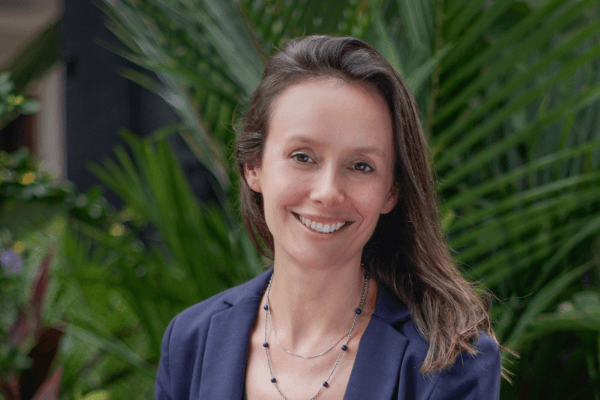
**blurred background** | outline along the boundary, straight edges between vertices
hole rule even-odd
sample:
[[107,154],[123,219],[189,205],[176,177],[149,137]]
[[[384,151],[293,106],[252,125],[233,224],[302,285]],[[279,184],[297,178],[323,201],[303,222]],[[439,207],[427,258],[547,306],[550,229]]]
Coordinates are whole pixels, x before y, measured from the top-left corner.
[[255,251],[241,225],[235,164],[231,161],[235,122],[244,114],[249,96],[259,81],[265,59],[290,38],[315,33],[356,36],[375,46],[405,78],[416,97],[438,177],[437,188],[441,198],[441,221],[459,268],[482,291],[491,291],[496,297],[491,310],[500,342],[521,354],[519,359],[504,353],[504,365],[513,372],[512,383],[502,382],[501,399],[600,399],[600,0],[207,0],[0,0],[0,399],[151,399],[163,332],[171,318],[186,307],[257,275],[268,262]]

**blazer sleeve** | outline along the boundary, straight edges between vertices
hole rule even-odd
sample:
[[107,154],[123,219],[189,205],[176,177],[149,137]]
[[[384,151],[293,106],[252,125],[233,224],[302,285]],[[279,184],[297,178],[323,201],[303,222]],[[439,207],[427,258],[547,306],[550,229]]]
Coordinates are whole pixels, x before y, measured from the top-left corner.
[[173,396],[170,373],[169,366],[169,346],[175,320],[174,318],[168,326],[163,337],[161,348],[161,358],[160,358],[155,387],[155,400],[173,400]]
[[458,357],[455,364],[449,371],[441,373],[429,400],[495,400],[499,399],[499,395],[501,372],[501,361],[499,349],[496,343],[486,335],[482,335],[476,347],[477,347],[480,353],[475,356],[464,353]]

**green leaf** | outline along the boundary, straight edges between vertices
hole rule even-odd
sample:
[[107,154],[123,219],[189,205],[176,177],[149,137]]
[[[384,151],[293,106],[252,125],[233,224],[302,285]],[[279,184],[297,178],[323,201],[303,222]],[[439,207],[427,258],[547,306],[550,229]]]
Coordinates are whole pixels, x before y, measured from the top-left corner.
[[21,114],[28,115],[34,114],[38,112],[40,107],[39,103],[37,101],[33,100],[26,100],[22,105],[19,110]]
[[423,64],[418,67],[407,77],[406,82],[410,89],[415,95],[419,94],[423,86],[433,73],[442,58],[452,50],[452,46],[446,45],[430,58],[426,60]]
[[[510,195],[503,197],[498,201],[489,203],[484,207],[480,209],[473,209],[469,214],[468,220],[464,219],[456,219],[454,223],[448,227],[452,232],[480,222],[488,218],[510,210],[517,207],[522,207],[523,203],[527,203],[551,196],[555,198],[567,197],[571,197],[572,193],[566,190],[571,189],[575,186],[582,186],[583,184],[596,182],[600,181],[600,173],[591,173],[593,174],[578,175],[555,181]],[[459,195],[452,199],[457,201],[448,204],[456,204],[460,207],[470,203],[475,197],[469,196],[465,199]]]
[[78,398],[77,400],[109,400],[110,398],[110,393],[107,391],[103,390],[101,391],[95,391],[88,394],[87,394],[83,397]]
[[254,46],[254,42],[246,28],[234,3],[230,1],[218,0],[207,0],[205,3],[211,20],[215,22],[214,26],[207,18],[203,20],[208,33],[216,45],[216,49],[231,68],[239,83],[245,90],[245,95],[250,95],[257,86],[262,74],[262,62]]
[[470,203],[481,197],[496,191],[499,186],[515,182],[520,179],[532,173],[580,155],[600,147],[600,139],[593,140],[580,146],[560,151],[544,157],[542,157],[518,168],[515,168],[502,175],[497,177],[493,180],[488,181],[466,191],[461,192],[460,194],[447,200],[444,205],[446,209],[458,207],[462,205]]
[[72,335],[84,341],[90,345],[106,352],[134,366],[140,374],[140,376],[153,382],[156,378],[154,369],[152,368],[134,352],[128,347],[115,338],[107,339],[101,337],[72,323],[67,325],[67,334]]
[[565,256],[578,244],[583,240],[592,235],[597,236],[598,232],[600,232],[600,216],[592,219],[575,234],[566,240],[561,247],[558,252],[555,253],[553,257],[544,264],[540,269],[538,285],[534,286],[534,290],[540,286],[539,282],[543,282],[546,277],[551,274],[558,264],[565,259]]
[[405,76],[401,60],[401,56],[392,37],[389,32],[388,28],[385,24],[380,12],[380,4],[374,0],[368,0],[371,6],[373,17],[373,28],[375,41],[374,46],[390,63],[395,70],[402,76]]
[[530,325],[534,318],[550,306],[561,293],[567,287],[585,271],[591,267],[592,263],[590,262],[572,270],[563,273],[554,279],[535,294],[529,302],[526,308],[519,318],[507,341],[508,348],[517,348],[518,338],[525,333],[525,331]]
[[[463,56],[465,52],[474,46],[474,44],[484,32],[489,30],[497,19],[499,19],[513,2],[512,0],[498,0],[493,2],[492,6],[480,13],[474,22],[470,24],[469,28],[465,33],[456,43],[454,49],[444,61],[450,64],[457,64],[459,57]],[[458,28],[455,28],[455,31],[462,30],[462,26],[468,22],[466,18],[461,24],[457,24]],[[470,6],[466,9],[474,13],[478,6],[474,6]],[[468,12],[463,15],[468,18]]]
[[[443,119],[452,111],[452,105],[462,103],[456,98],[470,90],[466,88],[475,87],[478,82],[490,82],[489,76],[495,73],[497,77],[511,68],[516,62],[525,58],[535,49],[559,30],[561,26],[565,25],[581,14],[594,0],[574,3],[573,7],[551,16],[560,6],[564,6],[564,0],[554,0],[547,3],[543,8],[530,13],[518,23],[504,34],[490,46],[477,54],[472,58],[467,59],[467,63],[456,69],[444,83],[440,89],[440,95],[445,96],[455,89],[462,81],[482,67],[489,65],[489,69],[486,73],[479,76],[465,88],[461,90],[459,95],[454,95],[451,101],[442,108],[436,115],[436,119]],[[494,59],[505,52],[510,52],[499,60]],[[468,11],[476,11],[477,7],[468,7]],[[468,13],[460,13],[466,17]],[[528,33],[533,29],[533,34]]]
[[[543,71],[554,62],[563,57],[577,45],[596,33],[600,25],[600,20],[586,27],[552,51],[548,53],[535,64],[521,73],[516,75],[508,82],[504,84],[500,90],[496,91],[471,113],[465,118],[460,120],[442,133],[435,137],[435,145],[434,154],[438,153],[465,128],[496,106],[510,94],[522,88],[531,78]],[[445,150],[443,155],[437,161],[438,165],[442,165],[452,158],[456,152],[463,150],[488,133],[516,111],[524,107],[571,74],[582,65],[600,56],[600,45],[594,47],[589,51],[573,59],[542,84],[517,97],[511,99],[507,106],[502,107],[501,112],[496,112],[490,120],[480,129],[478,134],[471,133],[460,141],[460,146],[453,146],[451,151]]]
[[406,27],[409,42],[412,48],[416,51],[423,51],[431,55],[433,46],[435,34],[435,29],[431,12],[431,7],[428,7],[432,0],[397,0],[400,16]]
[[[503,154],[508,150],[530,137],[533,132],[545,128],[567,116],[578,111],[588,105],[600,97],[600,85],[596,85],[577,96],[564,102],[550,113],[534,121],[521,131],[506,137],[497,143],[480,152],[477,157],[471,159],[449,173],[445,175],[443,180],[439,187],[442,190],[457,182],[466,175],[476,169],[484,165]],[[498,113],[495,117],[482,127],[471,132],[468,137],[462,140],[444,153],[444,154],[437,163],[438,167],[444,166],[450,163],[452,159],[474,142],[480,137],[491,130],[496,125],[500,123],[502,118],[512,110],[509,109],[502,113]]]

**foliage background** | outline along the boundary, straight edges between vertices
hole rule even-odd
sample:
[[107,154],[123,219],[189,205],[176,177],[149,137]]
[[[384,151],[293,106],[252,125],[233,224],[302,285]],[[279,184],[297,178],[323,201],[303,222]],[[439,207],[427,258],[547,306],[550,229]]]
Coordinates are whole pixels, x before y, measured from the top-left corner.
[[[114,398],[151,398],[162,334],[171,318],[182,309],[259,273],[262,263],[241,227],[237,203],[237,180],[231,158],[233,135],[232,121],[243,114],[247,98],[259,81],[264,61],[289,38],[314,33],[360,36],[379,49],[404,77],[416,96],[438,175],[438,190],[442,199],[442,223],[460,269],[483,290],[490,289],[498,298],[492,309],[501,342],[522,354],[519,360],[505,356],[506,366],[514,372],[513,384],[502,383],[501,398],[600,399],[600,296],[598,276],[600,259],[600,101],[600,3],[596,0],[469,0],[340,0],[333,3],[313,0],[207,0],[192,2],[181,0],[105,0],[100,3],[119,42],[103,44],[156,75],[127,70],[121,73],[161,96],[178,114],[182,122],[163,128],[144,140],[124,130],[130,148],[116,148],[114,159],[90,167],[103,182],[124,199],[126,206],[107,221],[101,222],[54,210],[53,229],[63,251],[60,266],[53,269],[55,284],[47,303],[48,318],[68,322],[58,362],[64,369],[61,396],[68,399],[103,387]],[[198,158],[213,175],[220,194],[219,204],[199,204],[164,138],[172,134],[180,134]],[[53,235],[39,227],[21,235],[28,246],[40,246]],[[137,240],[149,229],[154,235]]]

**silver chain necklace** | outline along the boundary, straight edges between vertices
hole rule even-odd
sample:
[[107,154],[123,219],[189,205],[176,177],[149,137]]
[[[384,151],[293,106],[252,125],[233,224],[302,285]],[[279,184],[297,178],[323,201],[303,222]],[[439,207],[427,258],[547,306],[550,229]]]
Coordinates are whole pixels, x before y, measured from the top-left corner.
[[350,329],[347,330],[333,345],[323,352],[315,355],[307,356],[293,353],[287,349],[279,342],[274,326],[271,310],[269,310],[269,317],[271,321],[271,325],[272,329],[273,337],[275,341],[284,351],[293,356],[305,359],[309,359],[316,358],[322,356],[326,354],[330,351],[342,340],[343,340],[350,331]]
[[[359,317],[362,312],[368,292],[369,274],[364,275],[365,280],[361,299],[358,307],[355,311],[356,314],[353,322],[349,330],[347,338],[344,345],[342,345],[340,353],[329,375],[317,392],[309,400],[315,399],[321,392],[321,391],[329,386],[329,382],[335,371],[341,359],[344,352],[348,349],[348,345]],[[269,300],[269,296],[274,274],[272,274],[266,292],[266,305],[264,306],[265,314],[265,322],[264,341],[263,346],[265,349],[267,361],[271,377],[271,381],[280,395],[284,400],[288,400],[279,387],[273,373],[273,371],[269,356],[269,344],[267,341],[268,325],[268,321],[270,313]]]

